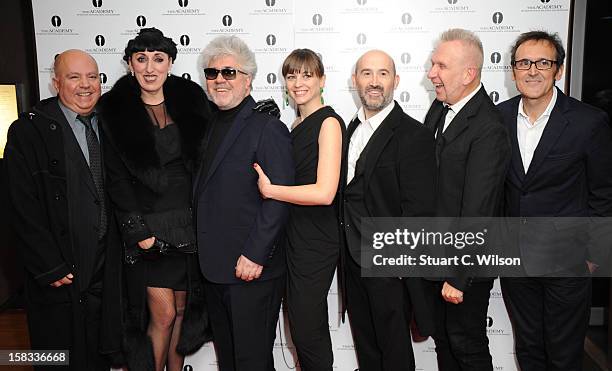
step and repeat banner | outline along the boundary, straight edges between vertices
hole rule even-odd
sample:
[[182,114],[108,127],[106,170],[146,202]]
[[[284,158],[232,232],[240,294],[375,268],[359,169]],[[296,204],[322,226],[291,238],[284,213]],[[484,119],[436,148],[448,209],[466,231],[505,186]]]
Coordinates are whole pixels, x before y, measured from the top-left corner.
[[[253,96],[257,99],[272,97],[282,106],[283,81],[280,71],[283,59],[295,48],[310,48],[321,54],[327,76],[324,98],[348,123],[356,111],[360,102],[351,84],[351,75],[357,58],[366,51],[373,48],[385,50],[394,58],[401,81],[394,97],[407,113],[421,121],[436,94],[426,75],[433,46],[439,34],[448,28],[459,27],[475,31],[482,39],[484,50],[483,83],[493,101],[497,103],[517,94],[511,75],[509,49],[514,39],[522,32],[539,29],[558,32],[566,46],[571,16],[570,0],[431,0],[422,2],[414,0],[236,0],[213,1],[201,0],[33,0],[33,6],[41,99],[55,95],[51,83],[53,57],[68,48],[82,49],[93,55],[99,65],[103,92],[108,91],[117,79],[127,72],[127,65],[121,60],[126,43],[144,27],[157,27],[178,44],[178,56],[171,72],[202,84],[203,75],[199,60],[203,47],[216,35],[237,35],[246,41],[256,55],[259,70],[253,84]],[[517,371],[514,355],[512,331],[497,281],[490,295],[489,315],[486,324],[495,371]],[[328,297],[330,320],[329,327],[333,341],[335,360],[334,368],[339,371],[356,370],[357,366],[349,324],[340,320],[338,286],[335,279]],[[282,371],[299,369],[286,321],[281,313],[274,350],[276,370]],[[432,339],[414,339],[413,343],[418,370],[437,370],[434,345]],[[213,346],[208,344],[186,360],[184,371],[211,371],[217,369]],[[296,116],[292,107],[283,107],[281,119],[289,125]],[[557,86],[564,87],[563,79]]]

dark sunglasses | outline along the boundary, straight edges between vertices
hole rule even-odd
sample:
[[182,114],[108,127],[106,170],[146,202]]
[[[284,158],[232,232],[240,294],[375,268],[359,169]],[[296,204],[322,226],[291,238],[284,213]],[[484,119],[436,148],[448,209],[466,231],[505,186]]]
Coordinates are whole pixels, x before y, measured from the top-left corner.
[[215,68],[205,68],[204,70],[205,78],[208,80],[215,80],[218,76],[219,72],[221,75],[225,80],[232,80],[236,79],[237,73],[238,72],[243,74],[248,75],[247,73],[237,69],[233,68],[226,67],[220,70]]

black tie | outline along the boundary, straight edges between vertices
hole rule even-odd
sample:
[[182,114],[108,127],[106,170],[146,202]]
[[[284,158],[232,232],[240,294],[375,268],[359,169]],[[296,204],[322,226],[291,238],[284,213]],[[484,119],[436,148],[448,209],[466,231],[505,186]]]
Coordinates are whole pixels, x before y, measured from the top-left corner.
[[450,108],[446,105],[444,105],[442,110],[441,115],[435,127],[436,139],[435,138],[436,160],[438,167],[439,165],[440,155],[444,143],[443,138],[443,134],[445,119]]
[[89,157],[89,167],[95,186],[100,204],[100,222],[98,234],[99,240],[105,235],[107,224],[107,218],[104,199],[104,190],[102,169],[100,145],[96,134],[92,126],[92,115],[84,116],[78,114],[77,119],[86,127],[86,135]]

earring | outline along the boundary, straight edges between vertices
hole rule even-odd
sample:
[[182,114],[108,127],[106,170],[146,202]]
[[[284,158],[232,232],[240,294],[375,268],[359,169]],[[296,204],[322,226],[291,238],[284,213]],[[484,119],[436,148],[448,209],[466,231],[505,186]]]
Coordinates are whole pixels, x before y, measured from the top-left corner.
[[323,92],[324,90],[321,86],[320,91],[320,98],[321,104],[324,104]]
[[284,94],[284,105],[285,107],[289,106],[289,98],[288,91],[289,90],[285,89]]
[[131,76],[133,77],[135,74],[133,70],[131,70]]
[[171,71],[168,72],[168,77],[172,76],[171,75]]

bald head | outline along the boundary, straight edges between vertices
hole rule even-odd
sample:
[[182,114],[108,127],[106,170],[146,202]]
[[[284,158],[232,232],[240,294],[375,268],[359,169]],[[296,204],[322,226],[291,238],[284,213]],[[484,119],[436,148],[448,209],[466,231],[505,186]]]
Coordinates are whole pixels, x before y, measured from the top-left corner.
[[88,54],[80,50],[72,49],[63,52],[56,57],[54,63],[54,75],[52,81],[61,103],[74,112],[81,115],[87,115],[92,112],[100,96],[101,89],[98,68],[96,61]]
[[355,67],[355,72],[352,77],[353,83],[359,95],[365,115],[367,119],[379,112],[390,104],[393,100],[393,93],[399,82],[399,77],[396,73],[394,61],[388,54],[380,50],[370,50],[361,56],[358,60]]
[[384,62],[389,64],[390,68],[390,72],[394,75],[396,74],[395,64],[392,58],[385,51],[379,50],[374,49],[366,52],[358,59],[355,68],[355,75],[359,71],[360,65],[364,62],[369,62],[373,59],[380,61],[384,61]]

